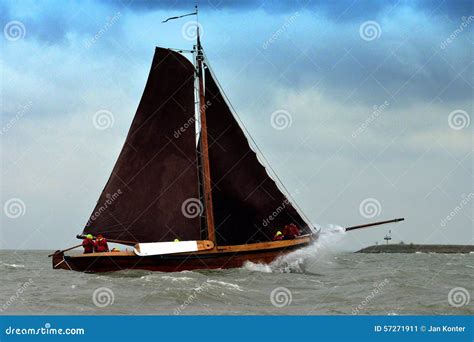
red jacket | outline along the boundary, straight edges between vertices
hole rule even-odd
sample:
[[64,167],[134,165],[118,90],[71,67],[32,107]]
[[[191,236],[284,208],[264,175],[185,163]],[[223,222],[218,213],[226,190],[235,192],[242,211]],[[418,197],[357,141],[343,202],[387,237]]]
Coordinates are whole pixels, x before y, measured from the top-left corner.
[[292,224],[285,226],[283,233],[284,239],[293,239],[301,234],[301,233],[299,229],[296,225]]
[[107,242],[108,241],[104,238],[100,238],[102,239],[97,239],[95,243],[95,251],[98,252],[108,252],[109,250]]
[[87,239],[87,238],[82,241],[82,245],[84,249],[84,254],[93,253],[94,251],[94,241],[91,239]]

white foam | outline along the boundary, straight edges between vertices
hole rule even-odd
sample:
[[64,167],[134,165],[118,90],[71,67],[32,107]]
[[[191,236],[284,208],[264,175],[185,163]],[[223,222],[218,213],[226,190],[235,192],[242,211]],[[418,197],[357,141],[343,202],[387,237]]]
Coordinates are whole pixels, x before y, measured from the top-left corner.
[[239,291],[243,291],[239,285],[222,281],[213,280],[208,278],[207,283],[211,283],[218,284],[225,287],[232,289],[238,290]]
[[272,273],[272,269],[270,265],[269,264],[255,263],[248,261],[246,261],[243,267],[248,270],[251,271],[265,273]]
[[190,277],[181,277],[165,276],[167,275],[163,276],[160,278],[167,280],[171,280],[172,282],[181,281],[189,281],[194,279]]
[[323,226],[315,225],[320,230],[319,238],[308,246],[277,258],[269,264],[259,263],[255,263],[248,261],[243,266],[246,270],[265,273],[288,273],[293,272],[300,273],[304,272],[304,266],[305,260],[312,258],[319,257],[332,250],[332,247],[336,245],[345,235],[345,231],[342,227],[334,225]]
[[26,265],[18,264],[13,264],[3,263],[2,261],[2,266],[8,267],[11,268],[24,268],[25,266]]

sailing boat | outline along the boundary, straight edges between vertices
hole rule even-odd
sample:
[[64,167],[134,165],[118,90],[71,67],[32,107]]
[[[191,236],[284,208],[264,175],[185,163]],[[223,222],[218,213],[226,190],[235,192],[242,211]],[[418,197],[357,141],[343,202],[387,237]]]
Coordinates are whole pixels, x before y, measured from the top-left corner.
[[[247,261],[268,263],[281,255],[306,246],[316,239],[319,233],[309,222],[289,197],[285,196],[260,162],[227,102],[203,52],[197,28],[197,44],[192,48],[193,63],[176,50],[156,47],[146,86],[121,152],[94,210],[82,234],[102,235],[110,241],[135,246],[131,251],[110,252],[75,255],[65,255],[65,251],[56,251],[52,256],[53,268],[89,272],[102,272],[129,269],[141,269],[157,271],[174,271],[240,267]],[[293,239],[272,241],[274,234],[290,224],[296,225],[302,233]]]

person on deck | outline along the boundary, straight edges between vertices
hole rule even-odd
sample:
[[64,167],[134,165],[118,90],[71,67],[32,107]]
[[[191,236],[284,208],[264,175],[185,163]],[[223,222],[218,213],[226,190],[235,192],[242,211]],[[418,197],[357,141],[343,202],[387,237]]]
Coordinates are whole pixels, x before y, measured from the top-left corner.
[[91,234],[87,234],[85,239],[83,239],[82,244],[84,251],[83,253],[86,254],[93,253],[94,251],[94,244],[93,237]]
[[284,237],[282,232],[281,231],[277,231],[273,238],[273,241],[278,241],[283,240],[283,236]]
[[301,231],[299,229],[295,224],[291,223],[291,224],[285,226],[284,230],[283,231],[283,239],[285,240],[294,239],[298,236],[301,235]]
[[101,235],[103,234],[99,234],[98,233],[97,238],[94,246],[95,252],[101,253],[99,252],[109,252],[109,248],[107,242],[107,240]]

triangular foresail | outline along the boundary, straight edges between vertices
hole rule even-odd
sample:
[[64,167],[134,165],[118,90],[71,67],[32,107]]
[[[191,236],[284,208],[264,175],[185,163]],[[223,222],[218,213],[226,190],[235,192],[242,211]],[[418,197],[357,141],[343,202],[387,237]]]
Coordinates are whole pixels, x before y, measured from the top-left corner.
[[197,173],[194,116],[194,67],[184,56],[170,50],[157,47],[147,83],[134,119],[122,150],[110,177],[83,232],[94,234],[102,233],[106,238],[141,242],[168,241],[178,238],[182,240],[192,240],[199,239],[199,216],[193,212],[185,213],[183,203],[195,202],[199,199]]
[[310,233],[310,229],[305,221],[268,175],[264,166],[258,161],[256,153],[252,150],[246,137],[224,99],[219,88],[208,68],[205,73],[206,89],[206,111],[209,145],[210,172],[212,183],[212,193],[217,243],[227,245],[242,244],[251,242],[271,240],[276,230],[281,229],[287,224],[294,223],[305,233]]

